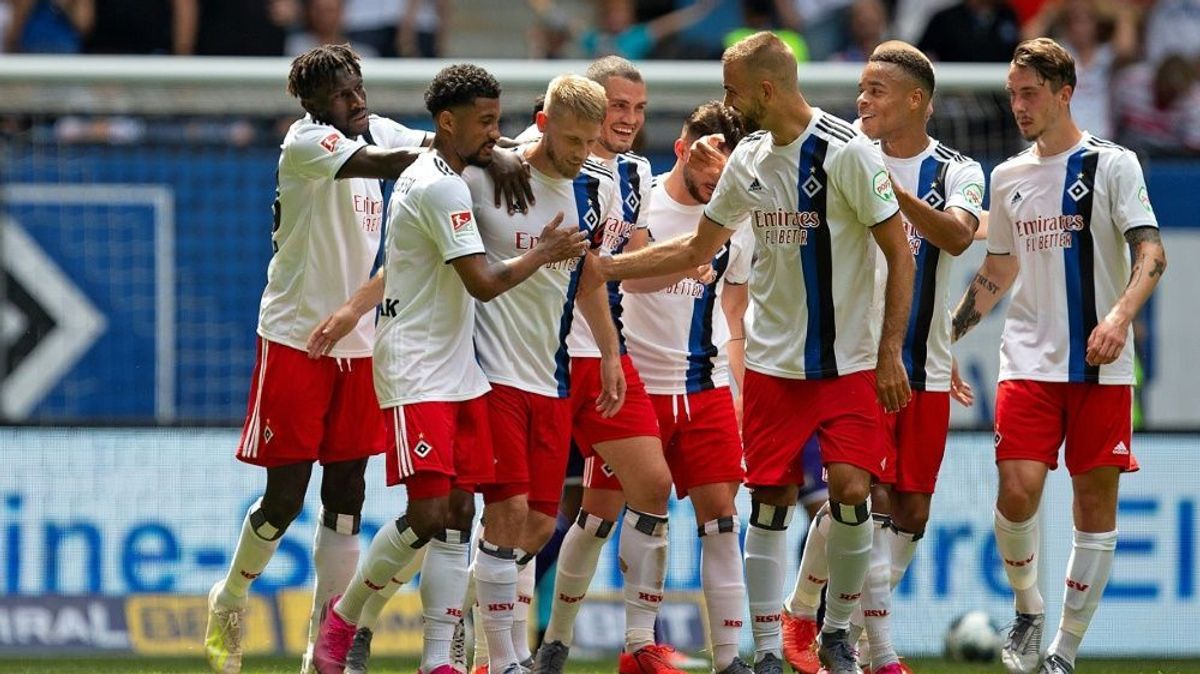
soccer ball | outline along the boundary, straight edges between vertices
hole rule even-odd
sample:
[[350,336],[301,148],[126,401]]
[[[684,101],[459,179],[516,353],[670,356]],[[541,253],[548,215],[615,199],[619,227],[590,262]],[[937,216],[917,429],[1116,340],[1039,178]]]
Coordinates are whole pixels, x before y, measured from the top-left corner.
[[949,659],[960,662],[989,662],[995,660],[1001,647],[1001,637],[997,628],[986,612],[975,610],[960,615],[951,624],[945,635],[945,653]]

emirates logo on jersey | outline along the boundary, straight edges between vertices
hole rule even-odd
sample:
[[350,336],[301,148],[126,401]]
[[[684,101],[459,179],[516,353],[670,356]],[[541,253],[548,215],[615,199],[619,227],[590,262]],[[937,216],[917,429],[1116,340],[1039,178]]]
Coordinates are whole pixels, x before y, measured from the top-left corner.
[[335,151],[338,145],[340,139],[340,135],[336,133],[333,133],[328,135],[320,141],[320,145],[327,151],[331,153]]

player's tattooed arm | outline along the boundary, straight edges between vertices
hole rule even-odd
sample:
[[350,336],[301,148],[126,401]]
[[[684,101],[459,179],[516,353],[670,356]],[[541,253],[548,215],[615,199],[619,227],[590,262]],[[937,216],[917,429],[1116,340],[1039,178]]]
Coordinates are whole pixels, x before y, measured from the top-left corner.
[[1156,287],[1166,269],[1166,256],[1159,231],[1156,227],[1146,226],[1127,230],[1124,236],[1132,251],[1133,265],[1127,286],[1110,311],[1098,324],[1089,337],[1086,354],[1087,363],[1094,366],[1107,364],[1116,360],[1123,351],[1132,321]]
[[1015,256],[993,254],[989,253],[959,303],[952,316],[952,341],[957,341],[966,334],[990,312],[1015,281],[1018,270],[1018,263]]

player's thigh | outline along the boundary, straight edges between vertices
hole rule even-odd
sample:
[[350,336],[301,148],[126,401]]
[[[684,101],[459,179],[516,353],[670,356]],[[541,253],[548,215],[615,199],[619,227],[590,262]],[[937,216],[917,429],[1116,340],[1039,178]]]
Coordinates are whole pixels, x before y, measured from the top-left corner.
[[1132,387],[1123,385],[1068,384],[1067,396],[1065,460],[1068,470],[1073,477],[1100,467],[1115,467],[1121,472],[1132,472],[1140,469],[1132,448]]
[[318,459],[325,432],[325,418],[333,390],[336,369],[332,359],[311,360],[301,351],[260,338],[258,342],[258,354],[252,378],[246,417],[237,452],[237,459],[256,465],[271,467]]
[[454,442],[454,489],[469,493],[477,492],[480,486],[495,481],[495,461],[493,451],[493,438],[490,427],[487,394],[476,398],[456,403],[457,409]]
[[515,496],[528,494],[530,487],[530,445],[534,422],[531,401],[527,392],[503,385],[493,385],[492,389],[486,396],[486,402],[494,463],[494,475],[492,481],[482,486],[484,501],[488,505],[507,500]]
[[[678,425],[672,443],[664,449],[679,498],[683,498],[699,487],[716,484],[740,484],[744,478],[742,445],[731,395],[727,386],[686,395],[687,417]],[[693,496],[693,501],[699,512],[700,505]]]
[[529,496],[529,508],[553,520],[556,515],[562,495],[570,452],[571,436],[571,409],[569,400],[534,396],[532,422],[530,430],[528,462],[530,479]]
[[897,453],[895,491],[934,494],[938,475],[944,458],[948,432],[950,409],[949,392],[915,391],[911,402],[898,413],[898,422],[894,436]]
[[386,444],[385,416],[379,406],[375,391],[371,358],[345,359],[346,364],[336,373],[334,390],[326,415],[326,431],[320,451],[320,460],[323,465],[362,459],[382,453]]
[[[458,403],[437,401],[412,403],[385,409],[385,428],[387,440],[385,455],[387,485],[392,486],[406,482],[420,473],[436,475],[452,478],[455,474],[455,434]],[[448,496],[449,484],[448,479],[445,483],[445,493],[432,496]]]
[[819,422],[818,394],[811,382],[775,377],[747,370],[744,381],[743,438],[747,485],[753,487],[779,487],[804,484],[802,453],[805,444],[813,434]]
[[999,383],[997,390],[994,443],[997,462],[1013,460],[1037,461],[1045,464],[1052,470],[1057,468],[1059,450],[1065,437],[1066,395],[1065,384],[1024,380],[1007,380]]

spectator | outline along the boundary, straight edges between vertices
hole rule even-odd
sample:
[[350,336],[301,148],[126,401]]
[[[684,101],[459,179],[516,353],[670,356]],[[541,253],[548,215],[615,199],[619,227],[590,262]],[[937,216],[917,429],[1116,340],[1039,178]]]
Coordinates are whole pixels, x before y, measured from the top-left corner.
[[644,23],[635,23],[635,8],[633,0],[596,0],[597,28],[582,33],[581,40],[584,55],[588,58],[596,58],[607,55],[617,55],[631,60],[646,59],[658,42],[683,30],[703,19],[715,7],[715,0],[698,0],[692,5],[669,13]]
[[846,48],[850,40],[848,29],[849,19],[849,9],[854,0],[790,0],[779,4],[782,14],[780,18],[784,26],[794,29],[803,35],[807,46],[809,58],[814,61],[824,61]]
[[527,35],[529,46],[529,57],[536,59],[558,59],[567,58],[572,41],[571,19],[562,8],[556,5],[550,0],[527,0],[535,15],[535,20],[531,24]]
[[881,0],[856,0],[850,8],[849,17],[849,25],[851,41],[847,47],[833,56],[832,60],[851,62],[865,62],[878,45],[884,41],[888,28],[888,18],[887,9]]
[[94,0],[11,0],[7,8],[11,11],[10,20],[4,31],[3,51],[31,53],[79,53],[82,48],[82,36],[92,31],[95,11]]
[[102,54],[167,54],[186,55],[194,52],[198,7],[198,0],[102,0],[94,3],[94,17],[92,30],[84,36],[84,52]]
[[726,48],[755,33],[766,30],[771,31],[789,47],[798,62],[803,63],[809,60],[808,49],[804,37],[792,29],[780,27],[778,17],[786,14],[786,8],[781,6],[792,0],[742,0],[741,5],[743,25],[726,34],[722,42]]
[[449,0],[406,0],[398,28],[398,48],[401,56],[410,57],[435,58],[444,55],[444,32],[449,23]]
[[203,55],[253,56],[283,56],[288,28],[300,22],[301,8],[298,0],[202,0],[199,21],[199,27],[196,39],[196,53]]
[[1117,98],[1118,142],[1137,151],[1159,154],[1168,153],[1200,153],[1200,87],[1193,64],[1181,55],[1170,55],[1156,66],[1145,61],[1121,70],[1116,79],[1115,90],[1122,93]]
[[359,44],[349,40],[343,29],[343,0],[305,0],[304,4],[305,30],[291,33],[285,42],[285,53],[290,56],[297,56],[306,52],[317,46],[350,43],[354,51],[364,57],[378,56],[372,45],[366,44]]
[[353,44],[356,51],[362,46],[369,46],[375,54],[385,57],[398,57],[398,28],[405,10],[405,0],[345,0],[341,18],[342,27],[348,40]]
[[1150,11],[1146,26],[1145,38],[1146,46],[1146,58],[1151,63],[1160,63],[1167,55],[1178,54],[1193,60],[1200,58],[1200,0],[1158,0]]
[[943,10],[934,15],[917,46],[931,58],[947,62],[1010,62],[1020,36],[1016,15],[1005,0],[965,0],[959,4]]
[[1072,114],[1079,127],[1103,138],[1112,138],[1115,131],[1112,117],[1110,87],[1113,73],[1137,55],[1137,15],[1135,9],[1124,3],[1116,6],[1097,0],[1050,0],[1024,27],[1024,39],[1050,35],[1060,41],[1075,60],[1077,82],[1071,102]]

